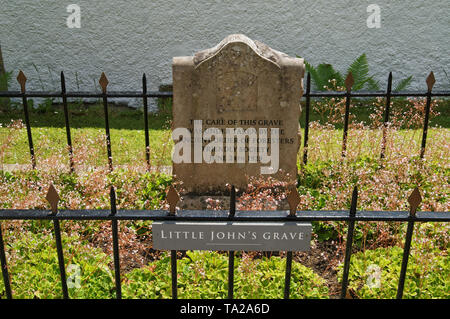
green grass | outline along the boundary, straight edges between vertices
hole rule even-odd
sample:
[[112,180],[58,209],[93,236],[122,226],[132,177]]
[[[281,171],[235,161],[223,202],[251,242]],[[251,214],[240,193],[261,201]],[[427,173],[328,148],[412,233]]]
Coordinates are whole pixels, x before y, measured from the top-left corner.
[[[137,161],[145,161],[145,149],[144,120],[142,111],[119,107],[109,107],[109,116],[111,145],[114,164],[131,164]],[[102,105],[93,105],[86,108],[74,108],[75,105],[71,105],[70,125],[75,158],[82,151],[84,147],[90,144],[95,153],[88,157],[83,163],[91,165],[107,165],[104,112]],[[33,141],[37,161],[48,158],[53,155],[67,156],[67,146],[66,131],[62,107],[54,107],[54,111],[42,113],[34,111],[30,113]],[[171,165],[171,148],[172,144],[169,117],[164,114],[149,114],[149,134],[152,165]],[[2,160],[3,164],[26,164],[30,162],[28,142],[25,126],[17,134],[12,141]],[[0,115],[0,146],[6,140],[10,130],[5,127],[13,120],[20,120],[24,121],[22,112],[12,111]]]
[[[143,130],[135,129],[122,129],[110,128],[113,162],[117,165],[140,163],[145,163],[145,139]],[[88,144],[92,146],[90,150],[96,153],[91,156],[81,159],[82,163],[96,166],[107,165],[106,146],[104,138],[104,129],[85,127],[71,129],[73,150],[76,158]],[[36,127],[32,129],[33,140],[37,162],[55,155],[59,155],[68,160],[66,133],[65,128],[55,127]],[[152,166],[171,165],[171,152],[173,144],[171,137],[171,131],[167,129],[149,129],[151,160]],[[0,161],[4,164],[30,164],[30,157],[26,129],[22,128],[13,140]],[[321,144],[320,150],[314,149],[309,152],[309,158],[313,160],[339,158],[342,146],[342,129],[327,131],[327,141]],[[414,142],[416,146],[408,150],[419,155],[422,130],[416,130],[401,130],[395,137],[396,143],[405,143]],[[371,154],[374,150],[374,146],[368,138],[362,141],[358,139],[351,139],[354,134],[350,130],[349,135],[349,148],[354,147],[360,149],[361,154]],[[435,137],[444,133],[447,137],[450,133],[450,129],[431,128],[428,133],[427,146],[430,147]],[[314,139],[323,134],[323,130],[310,129],[310,146],[314,147]],[[0,127],[0,145],[6,140],[9,130],[4,127]],[[381,131],[365,131],[365,136],[374,135],[381,141]],[[377,145],[375,150],[379,152],[381,146]],[[303,154],[301,149],[299,154]]]
[[[70,124],[75,157],[79,156],[79,162],[88,165],[100,166],[107,165],[104,112],[102,105],[96,104],[85,107],[79,104],[70,104],[69,108],[70,112]],[[145,163],[145,144],[143,111],[121,107],[109,107],[109,114],[113,162],[117,165],[139,163]],[[68,161],[64,114],[61,106],[53,106],[45,111],[33,109],[30,113],[30,119],[37,163],[52,156],[60,156]],[[151,157],[152,166],[171,165],[171,152],[173,144],[170,129],[170,100],[160,113],[149,114],[149,130]],[[8,146],[4,148],[0,162],[4,164],[30,164],[30,159],[26,129],[22,127],[16,134]],[[326,140],[317,140],[321,149],[311,150],[309,155],[312,160],[332,157],[339,158],[342,141],[342,128],[338,124],[334,129],[327,132],[328,136]],[[428,146],[432,143],[435,136],[439,136],[443,132],[447,137],[450,125],[450,112],[449,101],[445,100],[437,107],[441,114],[430,121],[430,127],[442,127],[429,129]],[[362,141],[350,130],[349,135],[349,148],[355,147],[363,153],[369,154],[374,152],[374,146],[370,140],[369,136],[376,136],[377,140],[381,141],[381,130],[367,130],[364,134],[368,138]],[[23,112],[19,110],[0,113],[0,146],[5,143],[11,131],[5,127],[13,120],[23,120]],[[417,149],[409,150],[418,153],[423,130],[419,128],[414,130],[402,130],[395,135],[399,143],[415,143]],[[366,106],[356,106],[351,110],[356,116],[356,120],[370,122],[369,116],[373,109]],[[311,121],[325,122],[328,115],[311,112]],[[310,128],[310,146],[315,147],[315,136],[320,135],[323,130],[316,130]],[[87,155],[83,151],[87,145],[91,145],[90,149],[96,153]],[[305,113],[303,112],[300,122],[303,130]],[[402,100],[395,105],[402,108]]]
[[[113,128],[110,130],[112,154],[114,164],[130,164],[145,161],[145,139],[143,130],[127,129],[117,129]],[[32,128],[33,142],[37,161],[48,158],[53,155],[59,155],[66,156],[68,162],[66,133],[65,128],[43,127]],[[86,128],[71,129],[73,150],[75,157],[78,155],[82,148],[88,144],[92,144],[91,151],[96,150],[94,156],[88,158],[84,163],[98,166],[107,164],[106,147],[105,139],[101,138],[105,135],[105,131],[101,129],[88,127]],[[151,157],[153,165],[171,165],[170,154],[172,142],[170,140],[170,130],[149,130]],[[3,158],[3,164],[29,164],[30,158],[26,129],[24,127],[20,132]],[[5,140],[9,130],[0,127],[0,143]],[[167,156],[161,158],[160,155],[167,151]],[[163,146],[168,143],[167,148]]]

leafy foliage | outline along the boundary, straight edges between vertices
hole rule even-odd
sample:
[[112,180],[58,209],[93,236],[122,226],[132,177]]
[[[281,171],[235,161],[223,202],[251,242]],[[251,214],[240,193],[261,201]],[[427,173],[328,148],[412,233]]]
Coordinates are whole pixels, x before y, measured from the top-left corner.
[[[424,195],[421,210],[434,211],[448,210],[449,205],[445,187],[448,183],[449,170],[446,166],[449,129],[430,128],[426,161],[418,160],[418,155],[425,101],[410,99],[398,106],[393,100],[388,134],[387,161],[379,161],[380,130],[385,103],[382,98],[365,107],[351,106],[348,152],[345,162],[340,157],[342,132],[343,106],[337,99],[325,99],[313,104],[313,115],[318,113],[316,107],[322,106],[324,122],[310,121],[309,164],[299,169],[298,190],[302,200],[299,209],[349,209],[351,190],[356,183],[359,189],[358,210],[404,210],[407,206],[407,198],[414,187],[419,186]],[[100,159],[105,159],[103,109],[99,104],[72,114],[71,121],[75,150],[76,173],[68,173],[68,162],[62,109],[43,114],[36,108],[30,111],[34,122],[32,126],[40,170],[0,170],[0,206],[6,208],[48,208],[43,195],[50,182],[54,183],[61,197],[60,208],[74,209],[78,208],[109,209],[108,188],[112,185],[116,186],[118,207],[125,209],[143,209],[164,208],[166,187],[172,183],[172,177],[159,173],[146,173],[142,113],[136,111],[110,109],[115,169],[111,174]],[[21,224],[23,231],[7,231],[8,258],[15,296],[26,298],[60,298],[60,281],[51,221],[31,221]],[[120,224],[119,238],[124,296],[130,298],[170,298],[170,258],[151,249],[151,225],[149,221],[127,221]],[[111,232],[110,223],[64,222],[63,245],[67,264],[79,264],[82,269],[82,288],[70,291],[71,298],[114,298],[114,283],[111,273]],[[423,242],[409,262],[413,283],[406,285],[413,292],[409,297],[448,297],[449,282],[439,272],[448,277],[448,229],[439,231],[430,226],[423,226],[413,234]],[[385,288],[395,292],[394,280],[398,277],[399,254],[393,253],[404,238],[404,229],[397,223],[357,223],[354,238],[355,249],[366,250],[353,256],[354,267],[364,269],[384,258],[383,269],[387,269]],[[178,260],[180,298],[225,298],[227,289],[227,259],[225,254],[206,252],[187,252],[186,257]],[[285,259],[277,257],[265,258],[242,254],[235,261],[236,298],[282,298]],[[1,114],[0,123],[6,123],[0,130],[0,163],[29,163],[28,146],[23,122],[10,120],[23,115],[21,110]],[[149,117],[152,166],[170,164],[170,116],[171,103],[160,105],[161,114]],[[323,298],[328,296],[324,280],[298,262],[293,263],[292,294],[293,298]],[[340,251],[346,232],[346,223],[332,222],[313,222],[315,245],[325,241]],[[272,204],[280,199],[281,193],[273,191],[276,185],[268,183],[264,189],[252,184],[255,193],[239,196],[237,205],[244,207]],[[314,67],[306,65],[315,71],[314,78],[329,89],[343,89],[343,78],[330,64]],[[377,82],[372,79],[366,69],[367,59],[361,56],[351,65],[364,88],[377,87]],[[391,292],[362,292],[361,287],[368,278],[364,272],[353,273],[349,271],[356,286],[351,286],[361,297],[392,296]],[[445,116],[436,117],[445,124],[448,101],[439,101]],[[411,82],[410,78],[395,84],[395,89],[403,90]],[[339,257],[327,260],[330,270],[339,262]],[[432,101],[430,119],[439,114]],[[422,287],[429,287],[428,292],[414,295]],[[0,280],[0,298],[4,297],[4,289]],[[392,265],[385,265],[392,258],[396,260]],[[357,124],[356,115],[365,121]],[[357,264],[364,257],[364,265]],[[426,252],[418,256],[417,251]],[[429,275],[431,270],[438,274]]]
[[404,90],[409,86],[412,81],[413,77],[411,76],[408,77],[403,79],[398,82],[393,90],[395,92]]
[[[62,294],[59,269],[55,242],[51,232],[37,232],[15,233],[10,235],[15,237],[14,241],[8,240],[10,254],[8,261],[13,297],[17,299],[45,299],[62,298]],[[81,242],[80,237],[75,234],[69,235],[63,232],[62,237],[66,268],[71,264],[80,266],[81,272],[81,288],[69,288],[69,297],[74,298],[112,298],[114,294],[114,284],[112,272],[108,265],[111,260],[110,256],[105,255],[101,250]],[[1,280],[0,285],[0,298],[5,297],[4,284]],[[71,280],[72,273],[67,271],[67,278]]]
[[[227,288],[228,261],[226,256],[215,252],[197,251],[188,251],[186,257],[177,260],[178,278],[178,298],[226,298]],[[260,299],[265,298],[283,298],[285,258],[276,257],[257,259],[252,259],[245,256],[235,258],[235,297]],[[170,258],[166,254],[162,259],[143,268],[134,270],[127,275],[123,289],[125,298],[161,298],[166,299],[171,297]],[[323,279],[318,276],[311,270],[294,261],[292,270],[291,287],[291,298],[328,298],[328,290]]]
[[[379,248],[358,253],[353,255],[350,263],[349,288],[353,290],[359,298],[387,298],[391,299],[396,297],[398,283],[403,253],[403,249],[399,247],[391,247],[389,248]],[[430,259],[427,263],[427,267],[423,267],[424,263],[417,253],[413,252],[410,257],[406,276],[403,297],[406,299],[417,298],[425,299],[430,298],[441,298],[448,299],[450,296],[450,257],[444,253],[429,255]],[[374,270],[378,268],[380,272],[379,278],[374,277]],[[338,278],[342,278],[342,265],[341,263]],[[379,279],[379,284],[375,281]]]
[[331,80],[336,79],[336,86],[343,86],[344,84],[343,78],[339,72],[335,70],[331,64],[319,64],[316,68],[307,62],[305,62],[306,71],[311,74],[311,78],[317,90],[324,91],[328,89],[333,89],[331,86]]
[[159,208],[161,203],[166,199],[166,191],[169,186],[172,182],[172,178],[168,175],[152,173],[145,173],[142,177],[144,184],[144,188],[137,192],[140,199],[138,203],[141,208],[150,207],[153,209]]
[[354,80],[354,84],[351,90],[357,91],[362,89],[365,87],[369,80],[372,81],[371,84],[373,87],[377,87],[377,84],[374,82],[373,77],[369,77],[369,67],[366,55],[364,53],[355,60],[350,66],[347,71],[347,74],[352,73]]
[[8,85],[12,77],[12,71],[8,71],[10,72],[1,73],[0,76],[0,90],[6,90],[8,87]]
[[[353,91],[364,90],[376,91],[381,89],[380,88],[379,82],[374,79],[374,77],[369,74],[369,66],[366,54],[364,53],[355,59],[348,68],[346,74],[342,75],[340,72],[335,70],[331,64],[322,63],[315,67],[307,62],[305,62],[306,71],[310,73],[315,89],[320,91],[333,90],[342,90],[345,88],[345,84],[344,80],[348,73],[352,73],[354,80],[354,84],[352,88]],[[399,80],[393,91],[400,91],[405,89],[412,83],[412,76]]]

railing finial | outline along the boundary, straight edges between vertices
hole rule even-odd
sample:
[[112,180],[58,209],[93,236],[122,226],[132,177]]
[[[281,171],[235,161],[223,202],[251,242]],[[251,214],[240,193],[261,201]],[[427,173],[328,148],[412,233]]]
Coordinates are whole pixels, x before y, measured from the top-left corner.
[[26,89],[25,86],[27,79],[25,75],[22,70],[20,70],[18,76],[17,75],[17,80],[19,83],[21,87],[21,93],[24,94]]
[[347,92],[350,92],[352,87],[354,84],[354,79],[351,71],[350,71],[347,76],[345,80],[345,83]]
[[428,92],[431,92],[434,85],[436,81],[435,80],[434,73],[431,71],[426,80],[426,81],[428,88]]
[[180,198],[177,192],[173,186],[170,186],[170,187],[167,194],[167,202],[169,203],[169,207],[170,215],[175,215],[176,213],[176,205],[180,199]]
[[46,197],[46,200],[50,203],[51,209],[53,214],[56,214],[58,209],[58,203],[60,199],[60,198],[57,191],[53,185],[54,184],[50,184]]
[[300,197],[296,188],[294,186],[289,193],[287,198],[290,208],[290,212],[289,216],[295,217],[298,205],[300,202]]
[[422,198],[419,189],[416,187],[411,194],[408,199],[408,201],[410,205],[410,216],[415,216],[416,214],[417,209],[419,205],[422,201]]
[[355,217],[356,215],[357,204],[358,196],[358,189],[356,185],[355,185],[353,189],[351,202],[350,213],[350,217]]
[[109,82],[104,72],[103,71],[99,80],[99,83],[102,89],[102,92],[105,93],[106,93],[106,89],[109,83]]

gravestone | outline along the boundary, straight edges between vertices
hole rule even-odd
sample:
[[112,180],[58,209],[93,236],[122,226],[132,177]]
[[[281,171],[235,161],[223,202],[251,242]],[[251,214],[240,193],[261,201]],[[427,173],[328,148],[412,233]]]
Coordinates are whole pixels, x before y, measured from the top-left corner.
[[[223,194],[228,190],[226,184],[234,185],[238,188],[245,189],[251,177],[271,178],[282,181],[295,182],[297,173],[297,155],[300,144],[300,130],[299,119],[301,114],[300,101],[303,90],[302,82],[305,69],[303,59],[294,58],[275,50],[260,42],[254,41],[243,35],[235,34],[227,37],[216,46],[187,57],[174,57],[173,65],[173,138],[176,145],[173,157],[173,174],[186,193],[202,195]],[[235,133],[242,132],[249,134],[238,137],[229,133],[226,129],[236,129]],[[243,144],[237,144],[240,137]]]

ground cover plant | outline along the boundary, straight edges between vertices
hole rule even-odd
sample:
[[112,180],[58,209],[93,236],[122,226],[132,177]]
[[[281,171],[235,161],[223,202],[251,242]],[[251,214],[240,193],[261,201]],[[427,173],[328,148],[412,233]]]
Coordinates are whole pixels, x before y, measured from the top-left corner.
[[[104,133],[104,123],[102,105],[70,104],[75,167],[74,174],[69,171],[62,106],[50,104],[47,108],[33,110],[30,115],[38,166],[36,170],[31,170],[25,129],[21,107],[0,112],[0,208],[48,209],[45,194],[50,182],[54,184],[61,198],[60,208],[77,209],[109,209],[109,187],[115,185],[119,209],[147,209],[168,208],[165,202],[166,190],[173,180],[165,167],[171,164],[170,101],[162,111],[149,116],[152,172],[146,170],[142,111],[110,107],[110,118],[114,171],[108,172]],[[352,100],[347,152],[345,159],[341,159],[343,111],[345,103],[343,99],[313,100],[307,166],[301,163],[303,148],[299,153],[299,172],[297,188],[301,198],[300,210],[349,209],[351,191],[356,184],[359,190],[358,210],[408,210],[407,198],[416,186],[421,189],[423,201],[419,210],[448,212],[450,167],[448,157],[450,145],[449,100],[433,101],[425,159],[419,159],[425,101],[421,99],[393,99],[391,119],[387,129],[386,158],[380,159],[384,99]],[[1,221],[11,276],[13,295],[24,298],[60,298],[59,274],[51,222]],[[405,223],[357,223],[349,286],[354,298],[392,298],[395,294],[405,230]],[[78,265],[81,270],[80,288],[70,288],[71,298],[114,298],[111,231],[109,222],[63,221],[62,226],[66,265]],[[128,298],[170,298],[170,262],[166,253],[153,250],[151,244],[151,221],[121,221],[120,226],[121,265],[124,296]],[[346,224],[337,222],[313,223],[314,235],[311,252],[294,254],[291,298],[336,298],[339,294],[339,282],[345,245]],[[450,228],[448,224],[427,223],[416,226],[405,288],[405,298],[450,298],[448,249]],[[179,253],[179,297],[184,298],[224,298],[226,293],[227,257],[223,253],[200,252]],[[238,253],[236,261],[236,297],[251,298],[281,298],[285,259],[282,254]],[[286,194],[269,182],[256,181],[238,196],[238,209],[273,209],[276,201],[284,201]],[[372,269],[380,269],[380,285],[368,285],[374,277]],[[0,282],[0,297],[5,297],[3,282]]]

